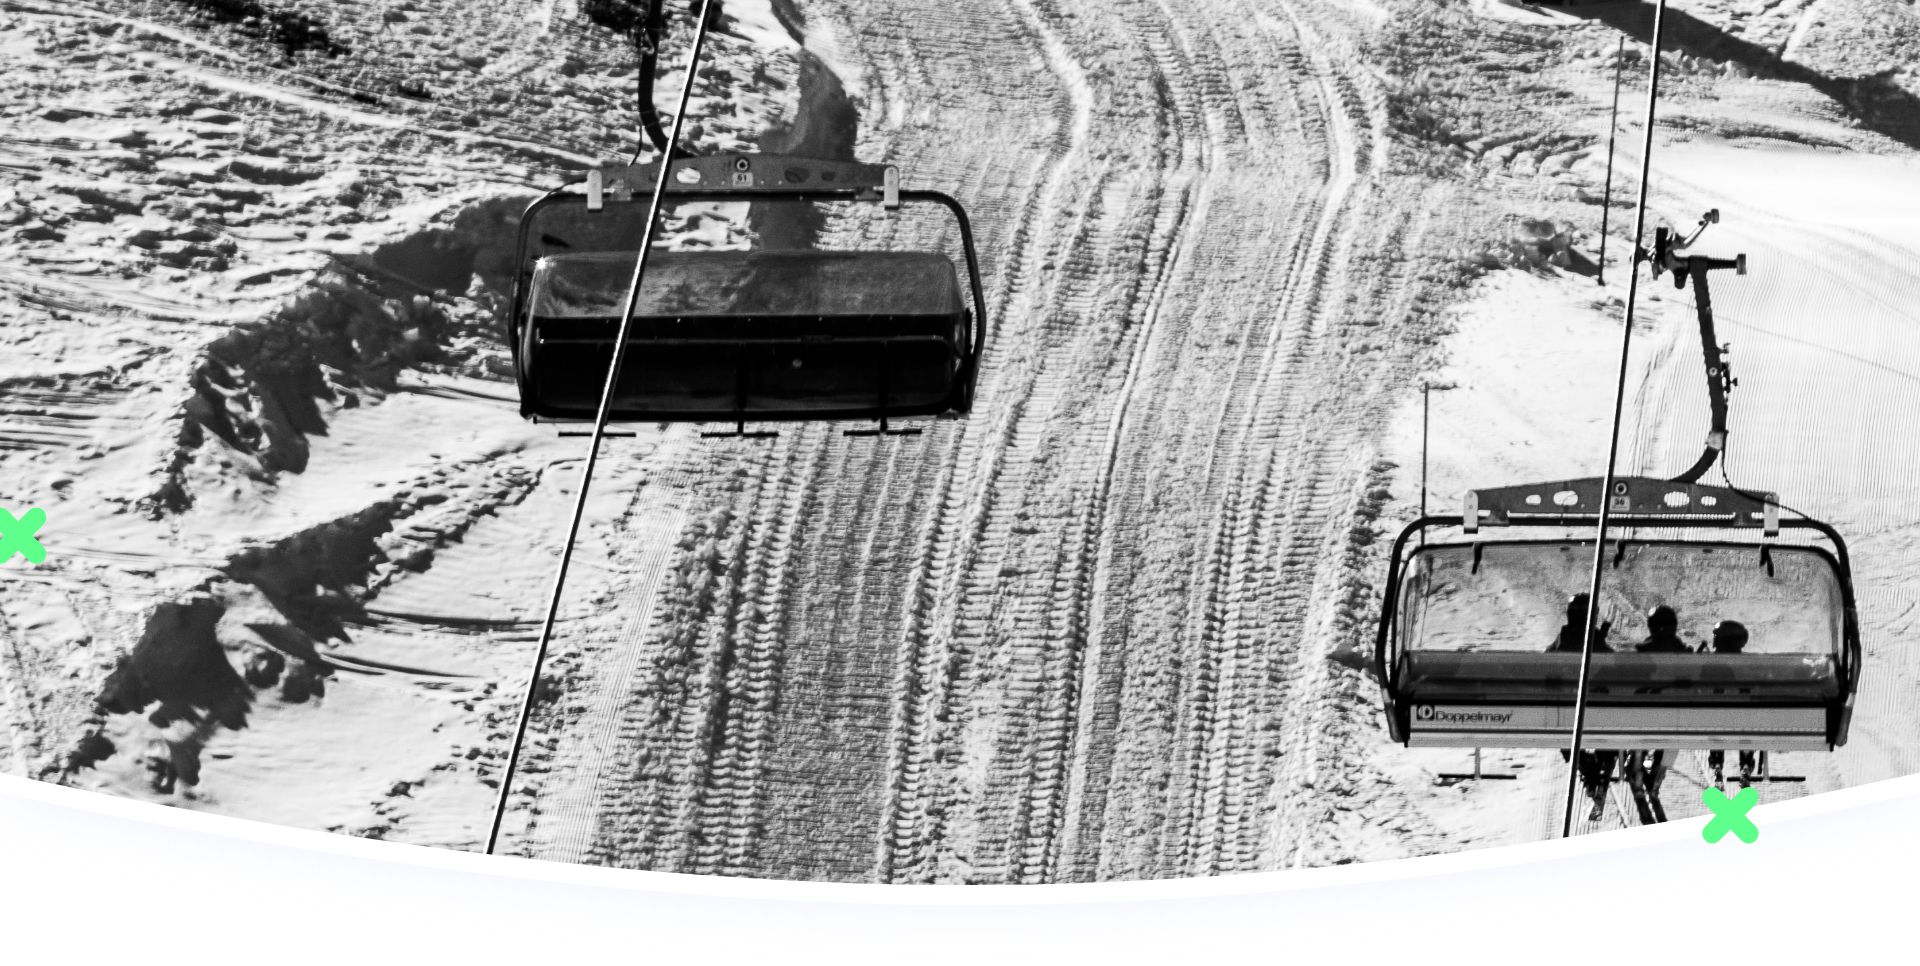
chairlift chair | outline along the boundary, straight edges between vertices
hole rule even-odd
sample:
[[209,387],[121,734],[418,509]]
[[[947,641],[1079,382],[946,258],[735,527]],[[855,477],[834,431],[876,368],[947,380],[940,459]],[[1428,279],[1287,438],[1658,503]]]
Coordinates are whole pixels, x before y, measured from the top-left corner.
[[[662,250],[649,253],[608,422],[663,422],[843,420],[965,415],[970,409],[984,340],[984,297],[970,223],[960,203],[940,192],[901,189],[897,167],[769,154],[725,154],[675,159],[665,193],[667,203],[699,201],[870,203],[892,212],[911,204],[945,207],[957,225],[966,276],[963,283],[953,259],[942,251]],[[509,325],[523,416],[542,422],[594,421],[638,254],[636,248],[659,166],[657,162],[590,171],[584,183],[551,192],[529,205],[520,221]]]
[[[1694,639],[1715,619],[1740,619],[1753,635],[1744,653],[1637,653],[1616,622],[1612,651],[1592,653],[1583,748],[1829,750],[1845,743],[1862,661],[1846,545],[1834,528],[1813,519],[1781,519],[1773,495],[1645,478],[1615,479],[1610,520],[1624,531],[1657,527],[1658,538],[1608,533],[1611,576],[1593,613],[1643,614],[1654,604],[1674,606]],[[1597,521],[1603,482],[1588,480],[1473,491],[1460,516],[1425,516],[1406,527],[1394,543],[1374,660],[1392,740],[1413,747],[1564,747],[1572,730],[1582,654],[1547,651],[1570,595],[1584,591],[1594,538],[1567,535]],[[1559,532],[1542,539],[1482,539],[1481,528]],[[1807,532],[1808,544],[1778,541],[1783,528]]]
[[[1605,504],[1612,575],[1588,613],[1643,614],[1659,604],[1675,608],[1696,640],[1715,619],[1738,620],[1753,636],[1741,654],[1640,652],[1619,641],[1590,655],[1583,746],[1590,749],[1829,750],[1845,743],[1862,660],[1847,549],[1837,530],[1805,517],[1782,519],[1776,496],[1698,483],[1727,447],[1728,394],[1736,384],[1714,327],[1707,275],[1723,268],[1746,274],[1745,255],[1728,260],[1685,253],[1720,213],[1713,209],[1689,236],[1657,229],[1653,247],[1636,257],[1694,292],[1712,420],[1701,458],[1672,481],[1647,478],[1587,479],[1471,491],[1460,516],[1423,516],[1404,529],[1394,544],[1374,659],[1393,739],[1413,747],[1565,747],[1573,731],[1583,654],[1547,650],[1569,597],[1588,590],[1595,535]],[[1543,539],[1484,540],[1482,527],[1554,533]],[[1782,528],[1809,533],[1806,544],[1781,542]]]

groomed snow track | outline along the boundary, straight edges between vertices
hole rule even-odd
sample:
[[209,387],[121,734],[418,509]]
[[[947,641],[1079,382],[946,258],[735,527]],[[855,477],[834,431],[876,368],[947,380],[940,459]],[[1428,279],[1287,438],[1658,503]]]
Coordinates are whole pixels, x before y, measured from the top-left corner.
[[[1147,0],[736,0],[694,93],[698,149],[792,146],[900,164],[909,181],[958,196],[978,231],[991,338],[974,413],[911,438],[846,438],[837,427],[785,425],[776,441],[704,440],[682,426],[608,441],[506,820],[503,851],[549,859],[698,873],[882,882],[1049,882],[1197,875],[1396,857],[1557,833],[1563,773],[1553,752],[1496,756],[1525,780],[1430,787],[1452,758],[1389,747],[1362,657],[1370,645],[1385,541],[1414,507],[1407,414],[1437,361],[1461,370],[1436,437],[1436,498],[1489,472],[1573,461],[1574,410],[1511,402],[1586,365],[1565,343],[1591,328],[1534,311],[1586,295],[1616,36],[1595,26],[1558,33],[1478,18],[1469,2]],[[32,80],[0,96],[0,247],[18,270],[0,280],[0,339],[17,350],[0,378],[0,475],[59,519],[57,563],[9,570],[0,611],[0,769],[186,807],[428,845],[475,847],[486,827],[583,443],[517,421],[493,317],[514,217],[528,195],[632,149],[632,54],[569,0],[371,0],[300,7],[352,54],[294,58],[174,0],[0,1],[0,57]],[[1719,147],[1665,147],[1661,192],[1730,214],[1719,237],[1773,268],[1718,301],[1742,356],[1733,473],[1749,484],[1789,446],[1817,448],[1816,469],[1764,481],[1842,526],[1856,552],[1869,667],[1852,742],[1838,754],[1781,761],[1814,791],[1911,771],[1912,473],[1900,458],[1860,463],[1877,412],[1914,408],[1898,307],[1911,303],[1911,244],[1764,221],[1728,193]],[[251,682],[246,722],[164,730],[111,681],[210,593],[225,615],[181,656],[224,655]],[[1736,135],[1826,147],[1790,158],[1813,172],[1905,161],[1850,156],[1820,94],[1689,54],[1673,70],[1698,90],[1696,121],[1744,97],[1757,121]],[[1658,468],[1698,453],[1691,329],[1646,343],[1631,461]],[[1837,28],[1793,2],[1745,20],[1751,40],[1832,58]],[[825,223],[833,244],[934,245],[931,225],[877,226],[856,216]],[[1517,318],[1449,314],[1467,282],[1484,273]],[[1869,388],[1835,421],[1799,401],[1841,382]],[[1559,361],[1550,377],[1487,372],[1520,357],[1495,340]],[[1791,193],[1758,183],[1737,192],[1767,204],[1851,177],[1808,174]],[[1696,814],[1698,787],[1675,772],[1663,801],[1675,817]],[[166,761],[199,769],[200,783],[148,780]],[[858,144],[847,143],[837,80],[859,112]]]
[[1327,659],[1352,628],[1353,532],[1381,482],[1368,434],[1415,363],[1394,326],[1423,324],[1423,314],[1380,312],[1413,297],[1402,253],[1427,227],[1416,205],[1382,204],[1383,105],[1332,46],[1352,42],[1351,25],[1304,3],[1252,14],[1139,0],[1090,9],[1042,0],[989,4],[804,4],[808,34],[834,38],[837,68],[859,64],[868,156],[884,156],[962,199],[982,235],[993,335],[974,415],[907,439],[845,439],[836,428],[787,428],[770,444],[709,443],[694,493],[724,508],[723,562],[691,574],[701,606],[662,618],[649,637],[655,664],[692,665],[693,686],[635,702],[602,804],[592,861],[675,871],[865,881],[1036,882],[1193,874],[1270,867],[1334,853],[1379,783],[1337,750],[1341,738],[1366,727],[1362,679]]

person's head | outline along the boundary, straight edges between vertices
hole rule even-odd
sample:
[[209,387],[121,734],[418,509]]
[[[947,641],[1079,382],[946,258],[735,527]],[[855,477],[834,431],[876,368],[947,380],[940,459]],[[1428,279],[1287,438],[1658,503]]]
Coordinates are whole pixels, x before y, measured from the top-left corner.
[[1677,631],[1678,625],[1677,613],[1670,607],[1663,604],[1650,610],[1647,615],[1647,624],[1650,631],[1657,633],[1672,634]]
[[1748,642],[1749,636],[1747,629],[1741,623],[1731,620],[1723,620],[1714,626],[1712,646],[1716,652],[1740,652]]
[[1569,625],[1578,627],[1585,623],[1588,616],[1590,599],[1588,594],[1584,593],[1572,595],[1566,606],[1566,620]]

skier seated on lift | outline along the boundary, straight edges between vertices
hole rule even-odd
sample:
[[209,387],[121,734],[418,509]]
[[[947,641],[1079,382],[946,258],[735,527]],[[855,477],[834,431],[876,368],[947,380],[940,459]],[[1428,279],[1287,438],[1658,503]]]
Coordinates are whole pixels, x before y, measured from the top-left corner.
[[[1628,750],[1624,755],[1624,772],[1629,781],[1641,787],[1648,794],[1657,796],[1676,755],[1673,750]],[[1688,653],[1693,651],[1678,634],[1678,618],[1674,608],[1661,604],[1649,611],[1647,617],[1648,637],[1634,647],[1640,653]]]
[[[1589,594],[1579,593],[1570,598],[1566,606],[1566,622],[1546,650],[1550,652],[1580,652],[1583,647],[1583,637],[1589,621]],[[1606,641],[1612,622],[1607,620],[1593,630],[1593,649],[1596,653],[1613,651]]]
[[[1718,654],[1740,654],[1749,640],[1748,630],[1741,623],[1731,620],[1723,620],[1714,626],[1711,650]],[[1737,753],[1742,787],[1750,784],[1759,762],[1760,753],[1752,750],[1742,750]],[[1707,762],[1713,772],[1715,784],[1724,783],[1725,751],[1713,750],[1708,753]],[[1707,651],[1710,645],[1703,643],[1700,648],[1702,652]]]
[[[1579,754],[1578,772],[1593,801],[1589,821],[1599,821],[1604,811],[1606,793],[1619,753],[1611,750],[1599,751],[1582,749]],[[1570,598],[1566,607],[1566,622],[1548,648],[1548,652],[1580,652],[1590,620],[1590,596],[1581,592]],[[1605,641],[1612,624],[1608,620],[1592,630],[1592,648],[1596,653],[1613,651]],[[1569,758],[1569,750],[1562,748],[1561,754],[1563,761]]]
[[1679,637],[1677,613],[1670,606],[1662,605],[1654,608],[1648,614],[1647,621],[1649,634],[1647,638],[1635,647],[1637,652],[1660,653],[1685,653],[1693,650]]

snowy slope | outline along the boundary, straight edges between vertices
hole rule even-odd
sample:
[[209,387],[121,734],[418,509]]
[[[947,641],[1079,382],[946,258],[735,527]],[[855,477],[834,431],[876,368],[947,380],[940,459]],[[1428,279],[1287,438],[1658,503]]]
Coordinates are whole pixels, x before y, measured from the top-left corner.
[[[1390,747],[1364,665],[1390,535],[1417,507],[1419,383],[1437,381],[1430,491],[1443,507],[1469,487],[1601,471],[1638,129],[1622,121],[1606,287],[1593,282],[1614,50],[1644,27],[1616,4],[1548,15],[1467,0],[1311,2],[734,0],[690,112],[700,149],[754,147],[887,161],[966,204],[979,235],[992,335],[974,415],[881,441],[791,425],[773,442],[703,440],[689,427],[641,427],[603,452],[506,828],[507,849],[544,858],[691,872],[872,881],[1031,882],[1201,874],[1362,860],[1538,838],[1556,823],[1562,770],[1553,752],[1489,755],[1520,781],[1435,786],[1467,756]],[[17,773],[191,808],[425,844],[473,849],[483,837],[586,444],[519,421],[497,321],[512,223],[526,197],[633,149],[633,55],[567,0],[291,0],[266,7],[325,29],[296,50],[172,0],[0,1],[0,341],[0,503],[48,508],[48,565],[0,564],[0,763]],[[1790,763],[1819,791],[1913,770],[1908,647],[1917,561],[1909,447],[1885,444],[1912,403],[1916,231],[1910,6],[1890,0],[1688,0],[1656,151],[1655,208],[1682,226],[1712,205],[1727,214],[1706,245],[1749,252],[1755,274],[1716,286],[1737,373],[1731,473],[1843,526],[1853,541],[1869,667],[1852,745]],[[1646,285],[1625,463],[1650,473],[1692,461],[1705,420],[1690,310],[1681,294]],[[939,244],[928,224],[830,219],[823,243]],[[659,89],[675,89],[686,31],[675,31]]]

